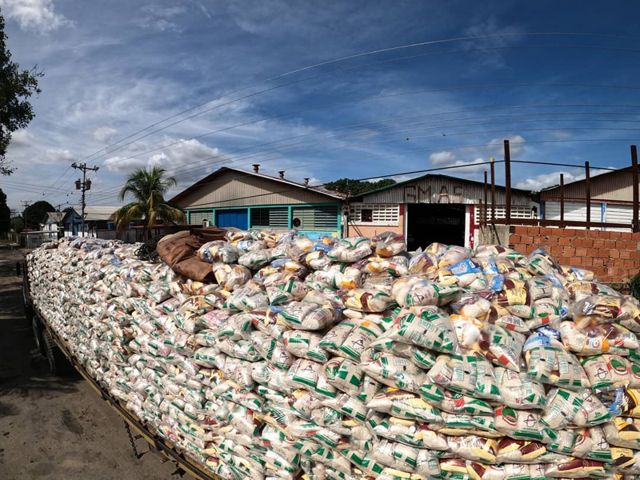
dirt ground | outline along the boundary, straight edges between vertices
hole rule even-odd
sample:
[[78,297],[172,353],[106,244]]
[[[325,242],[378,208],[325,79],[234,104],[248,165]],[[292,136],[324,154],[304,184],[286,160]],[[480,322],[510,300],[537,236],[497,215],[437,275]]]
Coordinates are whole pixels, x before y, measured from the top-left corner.
[[[140,460],[135,458],[122,420],[79,375],[63,379],[48,374],[45,360],[37,354],[30,327],[25,319],[22,305],[21,278],[15,275],[15,263],[21,259],[23,252],[0,249],[0,479],[5,480],[30,480],[34,479],[73,480],[79,479],[122,480],[136,479],[147,480],[177,479],[181,476],[173,463],[164,461],[158,454],[145,453]],[[139,439],[136,443],[140,451],[147,451],[145,442]]]

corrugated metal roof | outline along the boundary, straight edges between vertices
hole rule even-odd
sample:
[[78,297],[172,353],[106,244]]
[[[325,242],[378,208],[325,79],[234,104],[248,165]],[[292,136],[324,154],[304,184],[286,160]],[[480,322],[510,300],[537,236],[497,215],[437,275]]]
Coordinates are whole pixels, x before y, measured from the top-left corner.
[[[621,169],[600,174],[596,176],[592,176],[590,180],[590,192],[592,200],[604,200],[626,202],[631,202],[633,199],[633,179],[631,171],[631,166]],[[582,179],[564,185],[564,195],[565,199],[582,199],[586,198],[586,180]],[[558,199],[560,194],[560,186],[554,186],[540,192],[541,200]]]
[[48,212],[47,214],[47,218],[44,223],[58,223],[62,220],[64,216],[64,212],[56,211],[52,212]]
[[[353,201],[367,203],[445,203],[478,204],[484,199],[484,183],[440,174],[429,174],[372,191],[354,198]],[[527,205],[533,201],[531,192],[519,189],[512,189],[512,205]],[[496,184],[496,205],[505,204],[505,187]],[[491,198],[491,187],[488,185],[488,202]]]
[[[115,206],[85,206],[85,221],[105,221],[109,220],[113,213],[121,207]],[[74,210],[79,213],[82,211],[81,206],[74,206]]]
[[338,193],[322,188],[308,186],[286,179],[278,178],[260,173],[252,172],[226,167],[222,167],[211,174],[190,186],[172,198],[170,202],[183,208],[198,208],[232,206],[308,203],[318,203],[341,200],[345,197]]

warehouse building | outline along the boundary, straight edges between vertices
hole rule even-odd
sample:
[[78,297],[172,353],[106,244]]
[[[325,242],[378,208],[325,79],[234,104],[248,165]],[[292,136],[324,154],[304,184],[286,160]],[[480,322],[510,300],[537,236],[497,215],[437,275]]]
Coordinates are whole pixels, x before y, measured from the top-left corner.
[[310,186],[307,178],[303,184],[285,178],[285,171],[280,171],[278,177],[270,176],[260,172],[260,166],[256,164],[251,172],[228,167],[222,167],[189,187],[170,200],[171,204],[184,209],[189,224],[212,225],[220,227],[285,229],[296,228],[309,236],[316,237],[327,235],[338,237],[342,235],[343,216],[342,211],[343,195],[322,188]]
[[[631,226],[633,214],[633,178],[630,167],[621,169],[607,172],[590,178],[590,221],[595,222],[625,224]],[[541,211],[543,218],[550,220],[560,220],[560,200],[562,195],[564,199],[564,220],[586,222],[587,218],[587,202],[586,180],[584,179],[565,184],[563,189],[559,185],[540,191]]]
[[[484,183],[443,175],[428,174],[424,176],[379,189],[352,199],[349,204],[349,213],[347,221],[347,235],[352,236],[360,235],[369,236],[386,231],[393,231],[405,235],[410,249],[425,247],[433,242],[461,245],[472,247],[476,244],[481,217],[484,194]],[[539,206],[528,191],[511,188],[511,217],[515,219],[536,218]],[[505,218],[505,188],[496,184],[495,193],[496,202],[495,219]],[[491,216],[490,207],[486,215]]]

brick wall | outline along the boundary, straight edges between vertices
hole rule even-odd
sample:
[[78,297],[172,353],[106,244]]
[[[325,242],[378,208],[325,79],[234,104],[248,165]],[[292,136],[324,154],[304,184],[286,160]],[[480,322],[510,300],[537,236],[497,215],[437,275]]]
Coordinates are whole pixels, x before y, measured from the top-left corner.
[[640,233],[622,232],[615,232],[561,228],[555,228],[520,226],[510,226],[509,246],[523,253],[527,254],[537,248],[543,248],[548,252],[561,264],[574,266],[592,270],[600,281],[607,283],[617,283],[626,282],[640,271]]

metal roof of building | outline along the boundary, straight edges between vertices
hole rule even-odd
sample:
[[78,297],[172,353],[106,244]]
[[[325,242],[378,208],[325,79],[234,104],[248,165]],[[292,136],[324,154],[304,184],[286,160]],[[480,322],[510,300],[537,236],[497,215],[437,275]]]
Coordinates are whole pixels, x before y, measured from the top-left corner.
[[47,218],[44,223],[59,223],[64,218],[65,212],[55,211],[53,212],[48,212],[47,214]]
[[[85,206],[85,221],[105,221],[109,220],[114,212],[120,208],[119,206]],[[79,215],[82,210],[81,206],[74,206],[73,208]]]
[[207,176],[194,183],[173,197],[170,201],[173,203],[183,198],[227,172],[234,172],[267,180],[290,186],[294,188],[317,193],[331,198],[340,200],[344,199],[344,195],[334,191],[321,187],[316,187],[307,185],[284,178],[276,177],[259,172],[249,171],[228,167],[222,167]]

